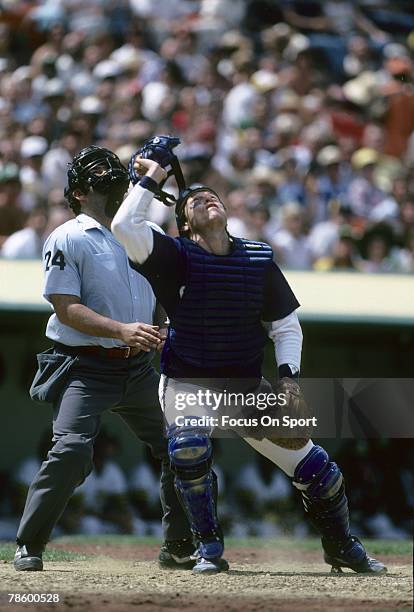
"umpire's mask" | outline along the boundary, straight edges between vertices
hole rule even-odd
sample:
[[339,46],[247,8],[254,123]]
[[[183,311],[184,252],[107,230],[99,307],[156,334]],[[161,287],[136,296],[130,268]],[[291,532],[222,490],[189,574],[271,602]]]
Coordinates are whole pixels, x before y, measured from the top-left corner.
[[107,196],[105,206],[105,215],[110,218],[114,216],[122,202],[128,187],[129,179],[127,170],[123,165],[117,155],[105,148],[92,145],[81,150],[74,158],[69,167],[67,175],[68,184],[64,192],[70,206],[77,215],[80,211],[79,201],[74,197],[73,193],[77,188],[86,195],[91,189]]

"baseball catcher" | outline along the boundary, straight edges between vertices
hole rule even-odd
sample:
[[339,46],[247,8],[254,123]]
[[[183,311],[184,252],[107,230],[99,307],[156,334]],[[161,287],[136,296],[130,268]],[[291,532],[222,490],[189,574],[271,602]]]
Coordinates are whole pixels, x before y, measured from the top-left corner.
[[[238,238],[228,234],[226,209],[220,197],[211,187],[202,185],[182,187],[182,176],[173,169],[175,140],[158,136],[134,158],[130,165],[130,179],[135,184],[114,217],[111,230],[126,249],[131,265],[148,279],[170,318],[169,334],[162,355],[160,398],[168,428],[170,462],[175,475],[175,484],[199,547],[199,556],[193,570],[197,573],[215,573],[229,568],[222,557],[224,546],[214,499],[214,474],[212,470],[211,426],[206,426],[200,404],[191,404],[190,420],[177,419],[171,407],[184,392],[225,388],[258,395],[262,391],[270,393],[273,387],[260,375],[267,333],[274,342],[280,380],[275,389],[286,397],[285,408],[294,417],[307,413],[298,383],[302,342],[302,334],[296,311],[299,304],[281,271],[274,262],[271,246]],[[337,572],[344,566],[358,573],[382,573],[387,570],[382,563],[368,556],[362,544],[350,531],[348,506],[342,473],[323,448],[313,443],[307,429],[295,432],[295,437],[283,437],[279,430],[258,428],[254,419],[244,419],[241,434],[245,441],[283,470],[301,492],[306,513],[321,536],[325,560]],[[180,237],[174,238],[154,232],[146,220],[147,210],[153,196],[162,200],[162,186],[167,177],[175,175],[179,189],[175,211]],[[272,414],[279,414],[277,406]]]

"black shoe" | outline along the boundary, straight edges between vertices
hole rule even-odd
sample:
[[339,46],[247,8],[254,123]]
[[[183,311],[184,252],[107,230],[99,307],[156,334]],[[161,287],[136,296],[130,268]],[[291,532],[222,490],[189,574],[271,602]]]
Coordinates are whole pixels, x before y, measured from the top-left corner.
[[18,571],[43,571],[42,551],[37,550],[33,550],[25,545],[22,545],[17,548],[14,559],[14,568]]
[[158,558],[160,567],[168,569],[192,569],[196,562],[196,548],[194,545],[192,538],[180,539],[182,540],[165,541],[160,550],[159,556]]
[[327,541],[322,541],[324,552],[324,558],[325,562],[332,566],[331,573],[342,573],[342,567],[351,569],[357,573],[362,573],[379,575],[387,573],[387,567],[381,562],[368,556],[363,545],[358,538],[354,536],[350,536],[348,540],[341,545]]

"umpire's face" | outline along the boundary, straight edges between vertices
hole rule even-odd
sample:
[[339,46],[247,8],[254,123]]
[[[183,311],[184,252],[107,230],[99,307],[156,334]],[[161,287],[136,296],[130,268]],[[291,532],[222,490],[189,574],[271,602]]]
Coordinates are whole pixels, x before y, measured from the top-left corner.
[[185,210],[186,222],[183,229],[187,230],[192,234],[202,233],[206,231],[218,230],[221,231],[226,227],[227,221],[227,217],[225,208],[223,204],[216,195],[207,190],[196,192],[194,195],[189,197],[185,205]]

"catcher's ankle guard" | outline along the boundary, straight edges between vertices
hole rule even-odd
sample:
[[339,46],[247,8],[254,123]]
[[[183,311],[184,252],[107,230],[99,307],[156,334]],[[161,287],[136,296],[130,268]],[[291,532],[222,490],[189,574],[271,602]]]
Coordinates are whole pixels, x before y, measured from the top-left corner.
[[378,574],[382,574],[387,572],[386,566],[381,562],[368,556],[364,547],[360,540],[356,537],[350,535],[346,541],[341,543],[335,543],[331,541],[322,539],[322,544],[324,551],[324,559],[326,563],[332,566],[331,573],[341,573],[343,568],[347,568],[351,569],[357,573]]

